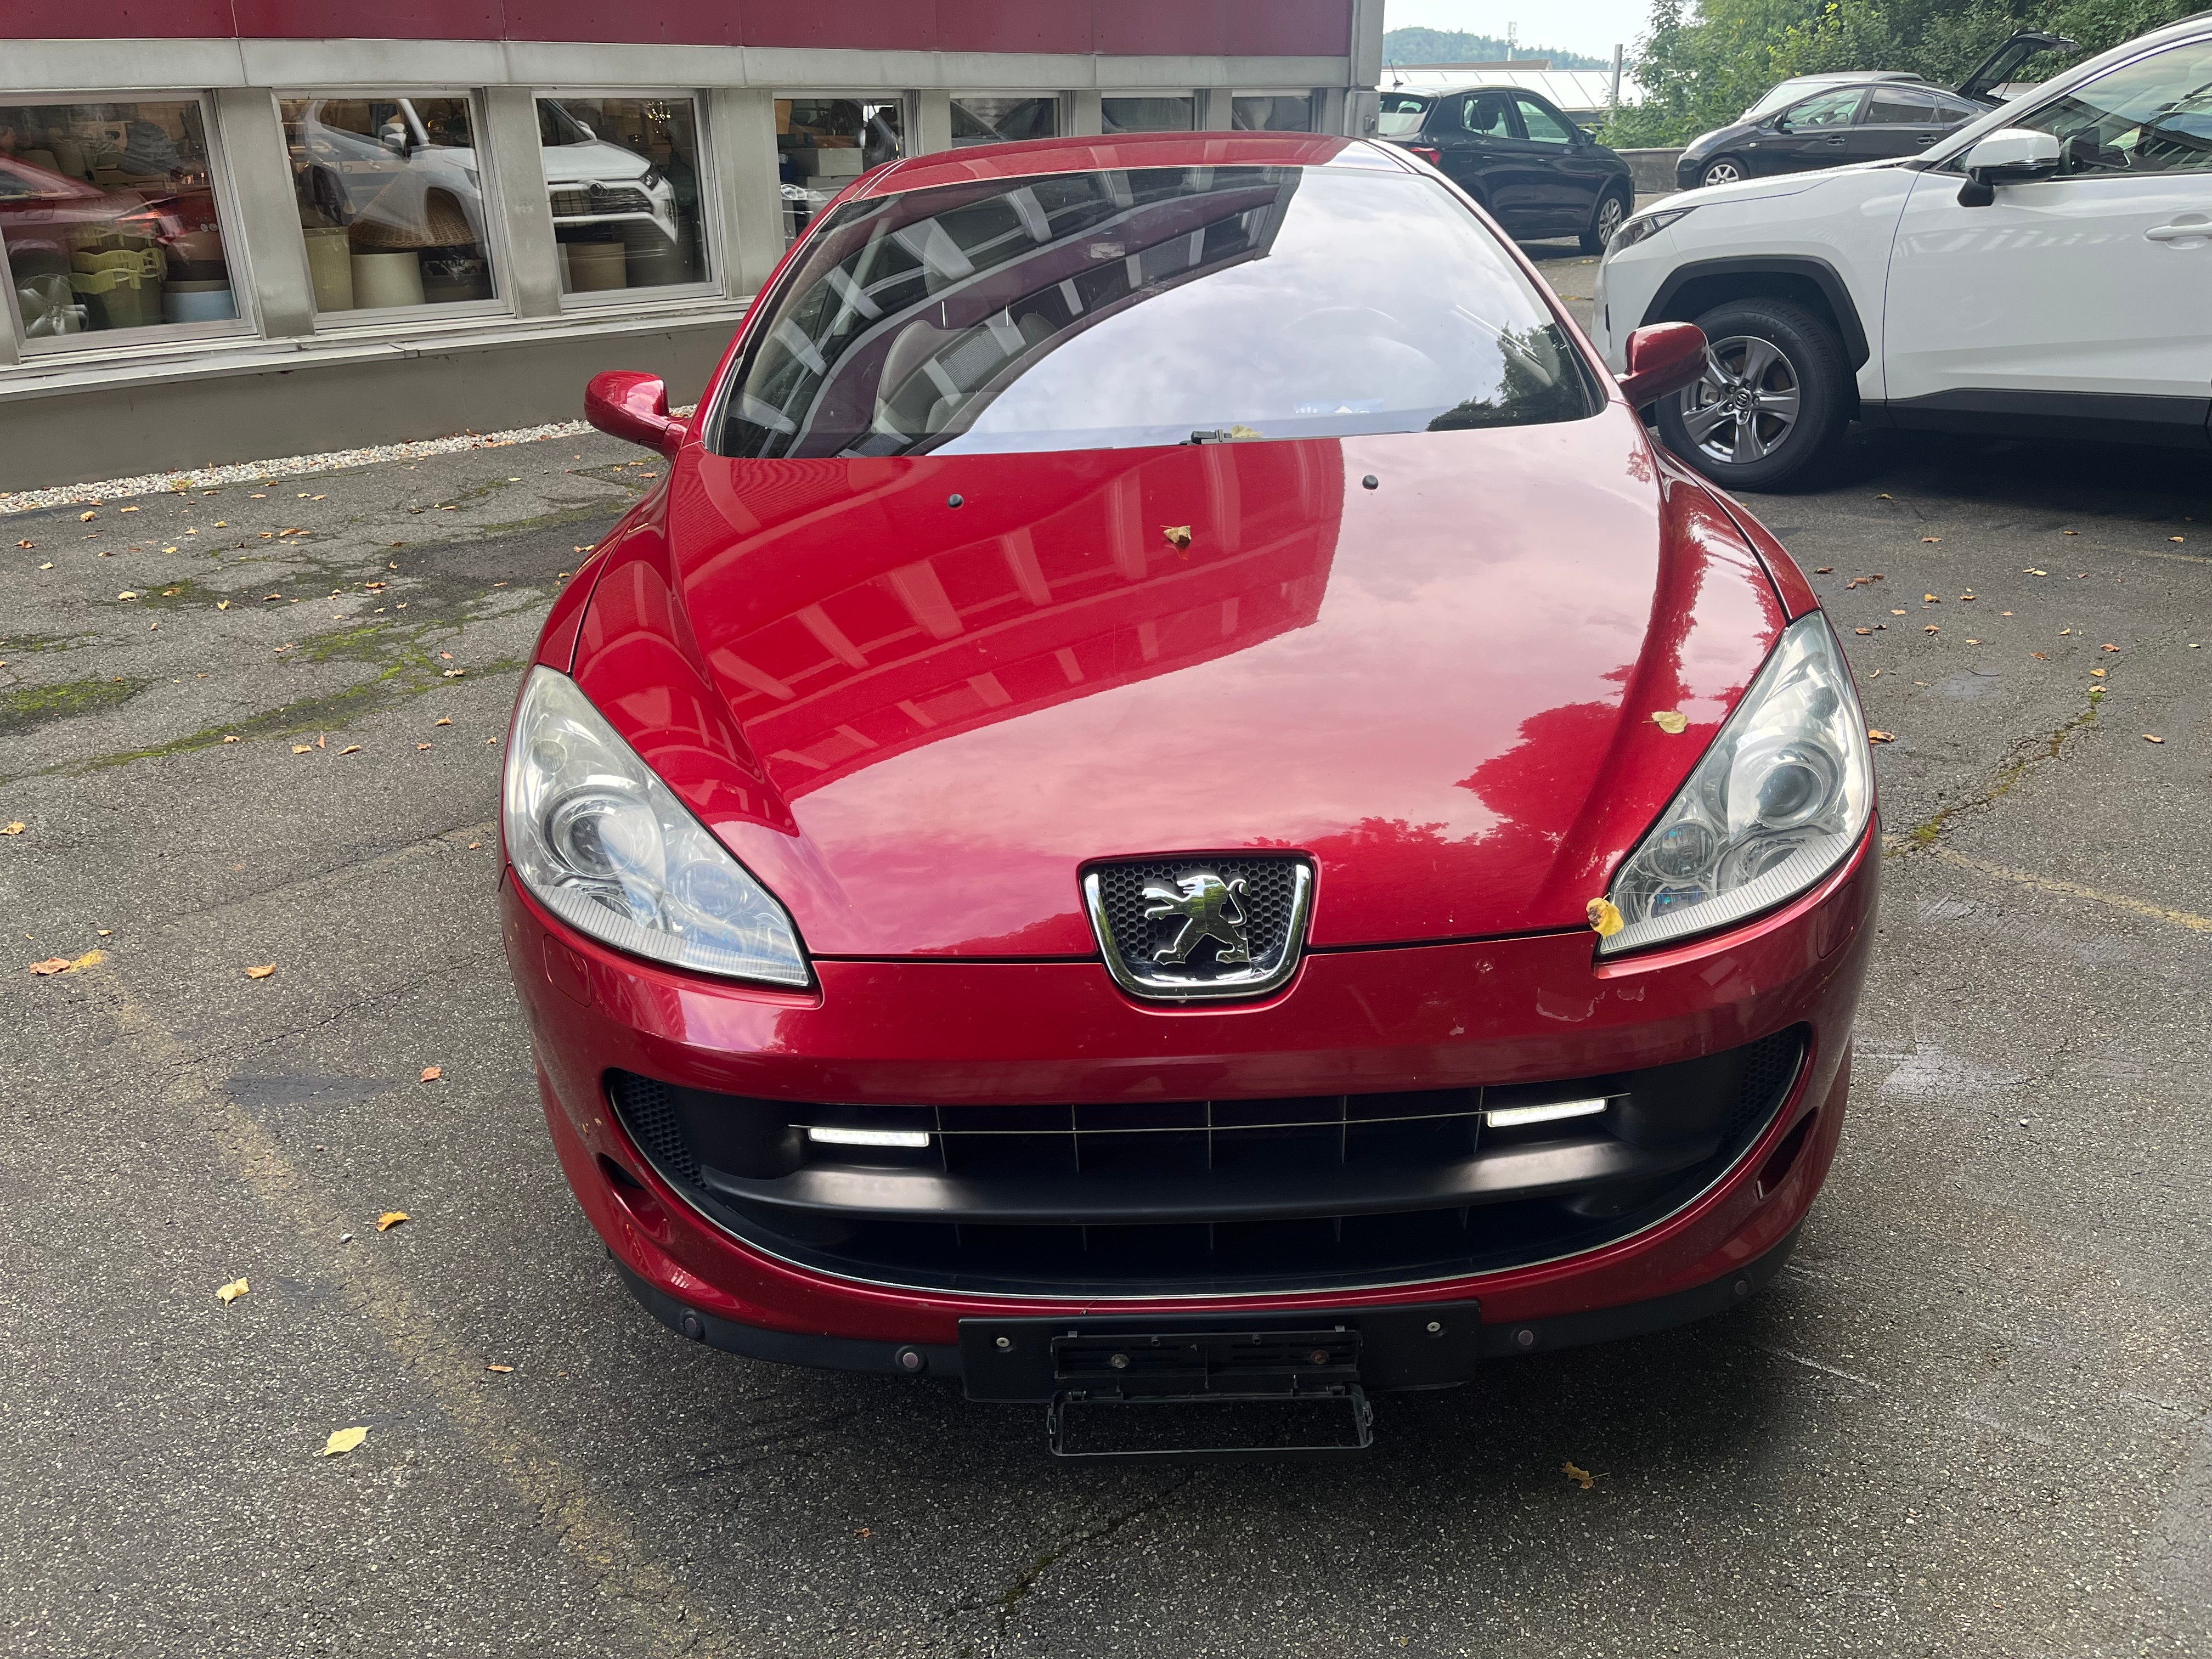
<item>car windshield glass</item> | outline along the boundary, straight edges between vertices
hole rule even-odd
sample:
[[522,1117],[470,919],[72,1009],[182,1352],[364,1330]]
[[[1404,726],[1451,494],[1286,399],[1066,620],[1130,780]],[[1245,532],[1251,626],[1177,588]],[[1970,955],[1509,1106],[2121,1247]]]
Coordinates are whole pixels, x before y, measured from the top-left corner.
[[1741,118],[1746,120],[1755,119],[1784,107],[1796,99],[1818,88],[1822,83],[1801,80],[1784,82],[1772,88],[1747,109]]
[[2200,40],[2185,43],[2113,70],[2009,125],[2051,133],[2061,143],[2060,176],[2212,170],[2212,42]]
[[823,222],[756,325],[724,408],[719,449],[738,457],[802,457],[1034,452],[1446,429],[1582,419],[1602,405],[1589,373],[1525,275],[1461,202],[1433,179],[1352,167],[1176,167],[994,179],[850,202]]
[[1407,137],[1419,132],[1422,127],[1429,100],[1425,97],[1398,94],[1383,94],[1380,101],[1377,135],[1383,137]]

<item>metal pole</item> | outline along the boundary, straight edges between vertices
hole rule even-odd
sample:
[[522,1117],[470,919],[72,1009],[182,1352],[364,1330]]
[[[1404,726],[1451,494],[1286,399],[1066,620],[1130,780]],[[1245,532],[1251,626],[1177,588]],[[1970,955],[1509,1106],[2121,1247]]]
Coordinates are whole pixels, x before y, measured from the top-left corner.
[[1617,112],[1620,102],[1624,62],[1624,48],[1622,44],[1616,43],[1613,57],[1610,98],[1610,108]]

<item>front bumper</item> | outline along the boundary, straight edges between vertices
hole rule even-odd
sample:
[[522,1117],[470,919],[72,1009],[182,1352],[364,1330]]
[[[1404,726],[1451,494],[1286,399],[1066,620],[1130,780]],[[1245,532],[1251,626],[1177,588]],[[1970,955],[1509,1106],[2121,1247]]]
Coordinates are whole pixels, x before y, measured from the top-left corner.
[[[955,1369],[963,1320],[1110,1311],[1121,1315],[1336,1313],[1432,1302],[1479,1304],[1485,1352],[1528,1352],[1592,1319],[1590,1339],[1674,1316],[1632,1309],[1704,1310],[1790,1237],[1816,1193],[1836,1144],[1848,1081],[1849,1030],[1869,940],[1879,855],[1871,835],[1844,867],[1792,904],[1721,936],[1619,962],[1596,963],[1588,933],[1309,956],[1291,987],[1261,1005],[1196,1010],[1140,1006],[1121,995],[1097,963],[820,962],[818,991],[800,995],[708,982],[617,956],[557,924],[508,881],[502,892],[507,949],[533,1035],[544,1104],[559,1157],[583,1207],[650,1307],[690,1334],[769,1357],[889,1371]],[[867,1282],[776,1256],[714,1224],[658,1173],[624,1131],[606,1091],[608,1074],[623,1071],[690,1088],[774,1100],[905,1106],[1243,1098],[1528,1083],[1684,1061],[1790,1028],[1806,1032],[1807,1057],[1773,1120],[1726,1172],[1672,1214],[1601,1248],[1498,1271],[1370,1286],[1054,1297]]]

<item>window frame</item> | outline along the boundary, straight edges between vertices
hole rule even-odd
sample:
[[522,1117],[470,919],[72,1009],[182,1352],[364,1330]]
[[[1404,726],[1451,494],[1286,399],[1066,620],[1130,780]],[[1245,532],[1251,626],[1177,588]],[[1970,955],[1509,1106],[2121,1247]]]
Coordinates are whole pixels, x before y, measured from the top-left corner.
[[1277,132],[1302,131],[1312,134],[1316,130],[1312,125],[1321,113],[1321,100],[1314,88],[1232,88],[1229,94],[1230,116],[1233,129],[1235,104],[1238,100],[1251,98],[1298,98],[1305,100],[1308,110],[1308,125],[1301,129],[1245,129]]
[[1147,88],[1101,90],[1101,136],[1109,137],[1122,136],[1105,132],[1103,106],[1109,100],[1135,99],[1152,100],[1177,100],[1189,106],[1191,123],[1187,129],[1149,129],[1144,131],[1158,131],[1196,132],[1203,130],[1197,125],[1203,118],[1201,90],[1195,88],[1170,89]]
[[[1073,137],[1074,97],[1065,89],[1006,87],[972,88],[955,88],[946,92],[949,129],[949,107],[967,98],[987,98],[1053,102],[1054,108],[1054,131],[1050,137],[1057,140]],[[951,152],[979,146],[961,144],[949,139]],[[994,140],[991,143],[1028,142],[1024,140]]]
[[15,283],[3,236],[0,238],[0,320],[19,366],[52,361],[102,357],[131,351],[134,346],[197,348],[206,343],[258,339],[263,335],[250,248],[242,231],[242,216],[216,118],[213,93],[206,89],[131,89],[121,94],[112,89],[97,93],[74,91],[8,93],[9,108],[27,108],[65,104],[191,103],[198,109],[207,155],[209,188],[215,198],[237,315],[234,319],[184,324],[160,323],[131,330],[100,331],[34,340],[27,337],[15,296]]
[[[1517,109],[1515,92],[1512,88],[1476,88],[1455,95],[1454,102],[1458,111],[1458,125],[1454,130],[1460,137],[1486,142],[1528,142]],[[1506,131],[1501,132],[1481,131],[1468,125],[1467,110],[1474,100],[1492,97],[1500,100]]]
[[[2115,75],[2161,56],[2191,47],[2212,48],[2212,33],[2200,33],[2183,38],[2166,40],[2051,93],[2039,102],[2014,112],[2009,104],[1984,112],[1983,119],[2002,112],[2009,118],[1975,131],[1979,122],[1971,123],[1947,136],[1959,146],[1930,167],[1948,175],[1964,176],[1966,157],[1982,137],[2033,121],[2062,102]],[[2061,173],[2032,182],[2075,184],[2165,176],[2185,169],[2166,169],[2154,173],[2127,171]]]
[[[1810,132],[1844,132],[1858,127],[1866,109],[1869,106],[1871,83],[1845,84],[1820,89],[1777,112],[1772,118],[1778,131],[1787,133]],[[1813,102],[1846,92],[1852,94],[1856,100],[1847,119],[1842,122],[1808,127],[1791,123],[1789,118],[1798,110]]]
[[[484,246],[494,293],[490,299],[331,312],[314,309],[312,324],[315,337],[389,332],[407,327],[516,316],[512,285],[514,251],[507,198],[499,171],[499,159],[486,148],[488,126],[484,86],[455,88],[444,83],[347,82],[271,87],[270,92],[281,137],[285,125],[283,106],[288,101],[319,101],[348,98],[448,99],[466,102],[471,122],[471,149],[477,161],[477,193],[483,200]],[[301,259],[306,260],[305,227],[295,225]],[[292,162],[288,143],[283,159],[289,173]]]
[[[708,276],[690,283],[559,295],[561,313],[601,312],[664,303],[723,299],[726,295],[724,275],[732,240],[724,222],[725,198],[715,172],[709,95],[703,88],[606,88],[530,86],[532,116],[540,100],[615,99],[639,101],[686,100],[693,107],[696,156],[692,159],[699,185],[699,232]],[[547,180],[549,228],[551,185]],[[557,236],[554,237],[554,259],[558,261]],[[543,179],[542,143],[538,176]],[[510,205],[502,200],[502,217]]]
[[[791,88],[778,84],[767,88],[773,121],[773,106],[777,101],[843,100],[864,104],[898,104],[900,110],[902,143],[908,160],[918,154],[914,146],[921,110],[921,97],[913,88],[857,91],[848,88]],[[782,240],[777,255],[780,259],[806,232],[804,224]],[[786,204],[781,197],[780,174],[771,173],[778,185],[777,233],[781,235]],[[771,161],[781,153],[771,131]],[[817,215],[828,206],[827,201],[812,211]],[[726,239],[734,250],[733,236]]]
[[[1521,129],[1523,142],[1547,146],[1559,145],[1570,151],[1587,140],[1579,125],[1540,95],[1523,88],[1516,88],[1511,94],[1514,117]],[[1537,137],[1529,128],[1525,106],[1531,106],[1559,124],[1569,136],[1560,140]]]

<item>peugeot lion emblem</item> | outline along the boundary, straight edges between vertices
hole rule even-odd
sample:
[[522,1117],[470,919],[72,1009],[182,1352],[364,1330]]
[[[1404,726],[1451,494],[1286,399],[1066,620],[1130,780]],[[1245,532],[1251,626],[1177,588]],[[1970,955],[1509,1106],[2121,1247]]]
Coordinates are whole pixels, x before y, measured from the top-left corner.
[[1154,961],[1163,963],[1183,963],[1199,944],[1209,938],[1217,943],[1214,961],[1224,965],[1249,963],[1250,954],[1246,917],[1242,903],[1248,884],[1242,877],[1225,881],[1211,870],[1199,870],[1171,884],[1147,882],[1141,895],[1149,902],[1144,915],[1152,921],[1178,916],[1182,922],[1175,938],[1154,949]]
[[1289,983],[1301,959],[1313,893],[1314,866],[1302,853],[1270,850],[1261,852],[1120,859],[1091,865],[1082,873],[1082,889],[1105,967],[1121,990],[1144,1000],[1171,1002],[1253,998],[1267,994]]

